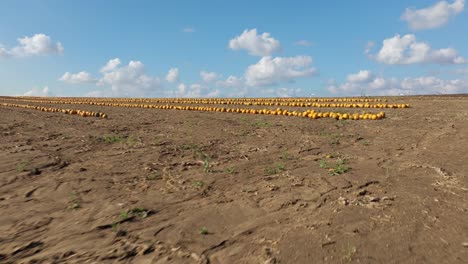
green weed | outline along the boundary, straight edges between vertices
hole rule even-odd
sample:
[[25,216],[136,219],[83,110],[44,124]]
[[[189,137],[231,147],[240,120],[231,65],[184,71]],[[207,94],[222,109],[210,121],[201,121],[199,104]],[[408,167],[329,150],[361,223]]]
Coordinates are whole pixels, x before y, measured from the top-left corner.
[[334,176],[343,174],[349,171],[350,168],[346,166],[347,161],[344,159],[339,158],[334,164],[330,164],[328,163],[324,160],[320,160],[319,164],[320,168],[327,169],[327,170],[329,174]]
[[275,166],[267,168],[266,167],[264,171],[266,175],[272,175],[277,174],[281,171],[287,170],[286,169],[284,163],[276,163]]
[[235,167],[233,166],[226,168],[226,172],[227,172],[231,174],[236,174],[237,172]]
[[194,181],[193,184],[193,186],[200,188],[204,186],[204,182],[202,181]]
[[17,172],[22,172],[26,171],[26,167],[30,165],[30,162],[28,160],[24,160],[20,162],[19,162],[16,167]]
[[208,235],[209,233],[208,229],[205,227],[203,227],[199,229],[199,233],[202,235]]
[[122,137],[115,135],[104,135],[106,136],[102,136],[101,139],[102,140],[106,143],[110,143],[109,144],[121,142],[123,139]]
[[79,199],[76,193],[75,192],[71,192],[69,195],[69,200],[70,200],[69,204],[67,208],[73,210],[81,208],[81,206],[79,202]]

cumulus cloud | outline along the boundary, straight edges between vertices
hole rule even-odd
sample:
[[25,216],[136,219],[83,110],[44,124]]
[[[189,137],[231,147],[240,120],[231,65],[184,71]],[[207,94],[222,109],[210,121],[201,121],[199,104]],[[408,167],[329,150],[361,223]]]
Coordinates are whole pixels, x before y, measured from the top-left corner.
[[179,93],[184,94],[186,90],[186,85],[182,83],[180,84],[179,84],[178,88],[178,92],[181,92]]
[[[160,82],[159,78],[146,75],[143,62],[137,61],[130,61],[127,66],[119,66],[120,60],[114,59],[110,61],[102,68],[106,70],[100,70],[103,74],[102,78],[98,81],[98,85],[103,86],[109,85],[116,96],[136,96],[140,97],[150,95],[158,89],[160,88]],[[118,60],[119,64],[115,61]]]
[[177,97],[196,98],[217,97],[221,95],[221,91],[218,89],[211,87],[208,86],[204,84],[194,83],[189,86],[182,84],[179,85],[176,90],[166,92],[166,95],[170,97]]
[[358,83],[362,82],[366,82],[370,80],[373,76],[373,75],[370,71],[366,70],[362,70],[355,74],[350,74],[347,76],[347,80],[350,82]]
[[425,8],[419,9],[407,8],[403,14],[402,13],[401,19],[407,22],[409,27],[414,30],[420,30],[436,28],[440,27],[444,25],[448,22],[449,18],[458,14],[463,11],[464,7],[464,0],[455,0],[451,5],[446,1],[440,1],[433,5]]
[[9,55],[8,50],[5,48],[0,44],[0,58],[4,57],[8,57]]
[[247,50],[250,55],[257,56],[269,56],[276,52],[280,50],[281,46],[279,41],[270,36],[270,33],[265,32],[260,35],[257,34],[257,29],[250,29],[252,30],[245,29],[241,35],[235,37],[229,41],[229,48],[233,50],[239,50],[243,49]]
[[45,34],[39,33],[41,34],[36,34],[30,37],[26,36],[18,39],[19,45],[14,47],[10,49],[0,46],[0,57],[20,57],[39,56],[53,54],[59,54],[63,53],[64,48],[60,42],[53,42],[51,38]]
[[253,94],[254,96],[269,97],[277,97],[284,98],[293,97],[304,96],[303,90],[300,88],[291,88],[284,87],[280,88],[264,88],[252,90],[252,89],[249,90],[249,94]]
[[22,95],[26,96],[40,96],[42,97],[51,96],[51,93],[48,87],[46,85],[45,87],[41,89],[36,87],[29,91],[28,91]]
[[145,67],[143,63],[139,61],[131,61],[126,65],[121,66],[121,62],[119,58],[115,58],[108,61],[100,70],[102,76],[97,80],[92,77],[88,72],[81,72],[76,74],[66,73],[59,79],[63,81],[74,84],[78,83],[89,82],[93,82],[102,87],[110,87],[110,90],[104,89],[100,89],[92,91],[86,94],[86,96],[99,97],[103,96],[128,97],[145,97],[155,95],[161,87],[160,78],[147,75],[145,72]]
[[[365,70],[358,73],[348,75],[347,81],[341,84],[331,81],[328,84],[328,91],[333,94],[348,95],[406,95],[429,94],[443,94],[464,93],[468,92],[468,81],[459,79],[447,80],[438,78],[434,76],[427,76],[412,78],[405,78],[401,79],[397,78],[386,78],[381,76],[377,76],[369,71]],[[369,78],[348,78],[351,76],[363,76],[365,75]],[[367,72],[369,73],[367,75],[362,73]]]
[[179,69],[177,68],[171,68],[167,74],[165,79],[167,79],[165,80],[171,83],[174,83],[179,81]]
[[455,70],[455,73],[459,74],[468,75],[468,68],[462,68],[464,69],[459,69]]
[[304,77],[312,75],[316,72],[316,69],[310,66],[312,62],[312,58],[308,56],[284,57],[272,57],[268,56],[266,57],[262,57],[259,62],[248,67],[245,73],[246,84],[250,86],[264,86],[276,84],[281,81],[289,82],[294,80],[295,78]]
[[209,83],[214,81],[218,79],[219,77],[219,76],[216,72],[212,72],[202,71],[200,73],[200,77],[202,78],[203,82]]
[[115,70],[121,63],[120,59],[119,58],[115,58],[110,60],[100,69],[101,74],[102,73],[109,72]]
[[365,50],[365,54],[370,55],[371,52],[375,45],[375,42],[371,41],[369,41],[366,43]]
[[378,53],[374,55],[369,53],[370,57],[381,63],[388,64],[407,64],[424,63],[447,64],[459,64],[467,62],[462,56],[460,56],[456,50],[452,48],[448,48],[433,50],[430,45],[424,42],[417,42],[415,35],[409,34],[402,36],[398,34],[393,37],[384,40],[382,47]]
[[88,83],[92,83],[96,82],[96,80],[90,73],[83,71],[82,71],[75,74],[74,74],[67,72],[62,75],[63,76],[58,79],[61,81],[72,84]]
[[217,87],[218,86],[225,87],[233,87],[237,88],[243,86],[244,84],[244,80],[241,78],[231,75],[225,80],[220,80],[216,82]]

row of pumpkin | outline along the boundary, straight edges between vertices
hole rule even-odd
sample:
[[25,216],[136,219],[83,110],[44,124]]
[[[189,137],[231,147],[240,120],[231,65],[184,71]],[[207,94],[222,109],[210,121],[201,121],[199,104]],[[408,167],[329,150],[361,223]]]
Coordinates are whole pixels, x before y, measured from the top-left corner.
[[299,102],[297,101],[286,102],[276,101],[253,101],[233,100],[229,99],[223,100],[219,99],[213,100],[205,99],[201,100],[193,99],[186,99],[182,100],[176,99],[143,99],[97,98],[90,99],[88,98],[64,98],[60,99],[56,98],[46,100],[38,98],[13,97],[12,100],[23,102],[28,102],[52,104],[85,104],[105,106],[110,104],[127,103],[156,103],[171,104],[175,103],[184,104],[208,104],[229,105],[262,106],[277,106],[300,107],[334,108],[409,108],[410,104],[400,104],[378,103],[371,104],[368,102],[362,103],[358,102],[336,103]]
[[[269,109],[237,108],[218,107],[198,106],[170,105],[169,104],[163,105],[128,104],[114,104],[106,103],[105,106],[137,108],[151,108],[156,109],[179,110],[214,112],[238,113],[247,114],[276,115],[289,116],[304,117],[312,119],[329,118],[340,120],[377,120],[385,118],[385,112],[373,113],[346,113],[329,111],[325,112],[316,111],[311,109],[304,111],[292,111],[285,109],[278,108],[273,110]],[[87,116],[95,117],[108,118],[107,114],[100,112],[86,111],[82,110],[68,109],[30,105],[3,103],[3,106],[19,107],[38,110],[46,112],[59,112],[72,115],[79,115],[83,117],[89,117]]]
[[67,114],[72,115],[78,115],[84,117],[95,117],[108,118],[107,114],[105,114],[101,112],[97,112],[80,110],[72,109],[66,109],[50,107],[46,107],[42,106],[18,104],[2,103],[1,105],[3,106],[16,107],[24,108],[37,110],[45,112],[55,112]]

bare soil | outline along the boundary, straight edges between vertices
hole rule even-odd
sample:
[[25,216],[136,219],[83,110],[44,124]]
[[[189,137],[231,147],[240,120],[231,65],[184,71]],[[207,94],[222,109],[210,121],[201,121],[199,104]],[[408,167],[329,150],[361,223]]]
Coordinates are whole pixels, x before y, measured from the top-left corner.
[[227,113],[127,108],[74,105],[68,107],[106,112],[108,119],[75,116],[0,106],[0,263],[467,263],[468,255],[468,96],[392,97],[392,102],[412,104],[410,109],[386,109],[387,118],[376,121],[339,121],[328,119],[313,120],[305,118]]

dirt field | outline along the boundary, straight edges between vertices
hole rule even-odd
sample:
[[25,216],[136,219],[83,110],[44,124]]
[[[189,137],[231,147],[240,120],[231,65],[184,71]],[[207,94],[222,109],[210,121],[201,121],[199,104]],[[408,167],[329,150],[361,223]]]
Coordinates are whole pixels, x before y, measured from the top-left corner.
[[375,121],[340,121],[328,119],[315,120],[292,117],[209,112],[103,107],[79,105],[77,109],[100,110],[108,114],[108,119],[75,116],[11,107],[0,107],[0,263],[319,263],[468,263],[468,96],[422,97],[392,98],[391,101],[412,104],[410,109],[385,109],[387,118]]

